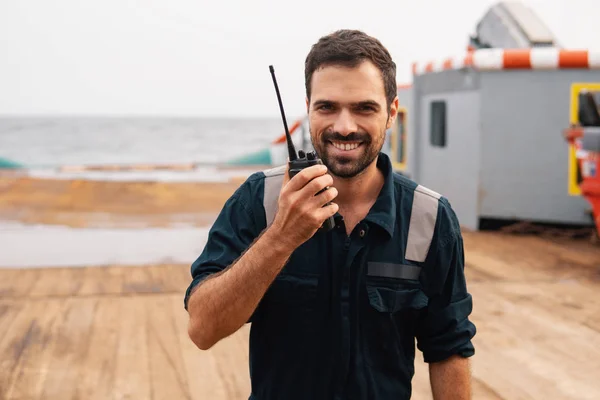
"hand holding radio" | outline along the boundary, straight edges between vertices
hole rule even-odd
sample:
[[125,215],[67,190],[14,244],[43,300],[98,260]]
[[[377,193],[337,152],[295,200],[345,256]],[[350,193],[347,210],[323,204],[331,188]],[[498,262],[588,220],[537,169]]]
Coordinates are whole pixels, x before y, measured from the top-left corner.
[[272,224],[280,234],[281,240],[293,250],[313,236],[338,211],[338,205],[330,202],[338,195],[337,189],[328,187],[333,184],[333,178],[327,172],[327,168],[321,164],[303,168],[292,177],[286,172],[278,202],[278,211]]

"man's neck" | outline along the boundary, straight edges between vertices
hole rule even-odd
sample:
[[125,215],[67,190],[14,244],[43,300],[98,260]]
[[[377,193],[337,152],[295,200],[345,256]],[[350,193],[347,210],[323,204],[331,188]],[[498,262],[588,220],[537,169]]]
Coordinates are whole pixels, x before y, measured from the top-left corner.
[[343,211],[348,211],[359,210],[366,204],[370,206],[374,203],[378,196],[384,183],[384,178],[383,174],[377,167],[377,161],[374,161],[371,165],[358,176],[348,179],[339,178],[333,175],[333,185],[339,193],[334,201],[340,206],[340,211],[343,216]]

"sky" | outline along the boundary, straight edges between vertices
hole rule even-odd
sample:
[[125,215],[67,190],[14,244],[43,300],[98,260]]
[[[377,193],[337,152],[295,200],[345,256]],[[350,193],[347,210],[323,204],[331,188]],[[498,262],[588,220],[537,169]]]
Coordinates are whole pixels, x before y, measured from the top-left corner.
[[[301,2],[250,0],[213,1],[199,0],[0,0],[0,115],[108,115],[222,117],[279,117],[279,109],[268,65],[274,66],[285,109],[290,119],[305,114],[304,60],[312,44],[322,36],[341,28],[360,29],[382,41],[396,62],[398,83],[411,82],[411,63],[460,54],[464,49],[479,20],[496,0],[429,0],[409,1],[305,0]],[[563,47],[600,49],[600,23],[600,3],[596,0],[524,0],[552,30]]]

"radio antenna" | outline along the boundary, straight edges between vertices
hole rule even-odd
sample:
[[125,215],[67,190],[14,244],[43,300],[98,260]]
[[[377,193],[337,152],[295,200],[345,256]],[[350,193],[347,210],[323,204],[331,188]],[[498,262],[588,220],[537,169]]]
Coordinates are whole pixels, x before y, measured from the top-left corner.
[[290,161],[296,160],[298,157],[293,143],[288,128],[285,115],[283,106],[279,90],[275,75],[274,69],[272,65],[269,66],[276,92],[280,109],[284,127],[285,131],[288,149],[289,157]]

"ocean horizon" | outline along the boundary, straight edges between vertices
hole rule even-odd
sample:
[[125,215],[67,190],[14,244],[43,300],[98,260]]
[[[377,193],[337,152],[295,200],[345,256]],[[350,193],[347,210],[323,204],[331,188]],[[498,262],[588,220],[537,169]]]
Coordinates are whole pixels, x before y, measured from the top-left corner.
[[[43,116],[0,116],[0,158],[17,163],[28,169],[45,169],[68,165],[111,164],[178,164],[193,163],[202,164],[221,163],[263,149],[284,132],[281,119],[266,117],[204,117],[182,116],[173,117],[161,116]],[[288,126],[296,120],[289,119]]]

